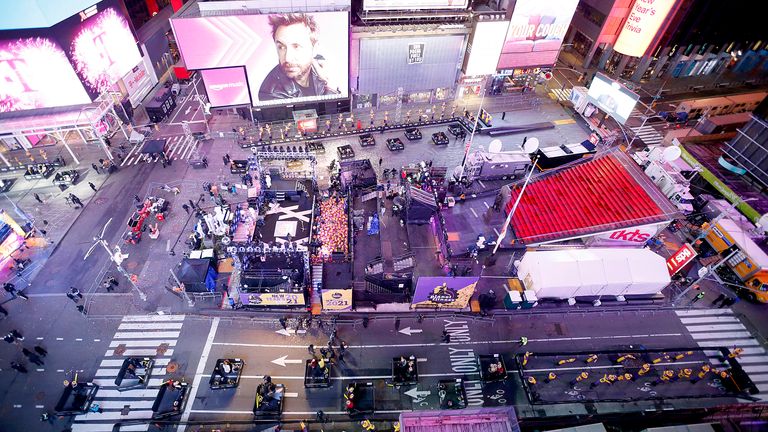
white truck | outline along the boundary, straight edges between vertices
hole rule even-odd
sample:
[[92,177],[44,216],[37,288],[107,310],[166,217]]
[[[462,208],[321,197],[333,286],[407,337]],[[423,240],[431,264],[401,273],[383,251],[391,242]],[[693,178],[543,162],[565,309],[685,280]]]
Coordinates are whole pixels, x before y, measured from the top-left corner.
[[588,297],[595,298],[606,296],[652,296],[659,292],[671,282],[665,259],[648,249],[626,248],[615,248],[595,248],[552,250],[530,250],[516,263],[518,275],[526,290],[533,290],[539,299],[555,299],[562,300]]

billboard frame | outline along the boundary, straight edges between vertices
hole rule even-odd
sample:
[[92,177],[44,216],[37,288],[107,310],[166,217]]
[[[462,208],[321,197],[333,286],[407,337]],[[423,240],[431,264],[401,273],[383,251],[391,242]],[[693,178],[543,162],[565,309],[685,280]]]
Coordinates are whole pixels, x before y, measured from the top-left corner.
[[224,105],[220,106],[215,106],[211,104],[211,109],[223,109],[247,106],[253,106],[253,101],[251,92],[250,87],[248,84],[248,76],[247,69],[244,64],[239,66],[226,66],[213,68],[197,69],[200,73],[201,80],[203,81],[203,87],[208,103],[211,103],[211,99],[208,93],[208,89],[202,72],[210,70],[231,69],[237,68],[241,68],[244,76],[246,80],[246,86],[248,93],[249,103],[243,104]]

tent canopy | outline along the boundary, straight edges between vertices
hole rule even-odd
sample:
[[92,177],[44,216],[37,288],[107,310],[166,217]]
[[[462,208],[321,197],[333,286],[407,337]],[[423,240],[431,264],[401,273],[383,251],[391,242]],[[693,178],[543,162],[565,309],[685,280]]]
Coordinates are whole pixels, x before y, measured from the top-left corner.
[[550,298],[565,299],[575,297],[633,295],[651,295],[657,293],[670,283],[670,278],[664,258],[647,249],[613,248],[590,248],[585,249],[551,250],[535,250],[527,252],[523,257],[518,268],[518,274],[527,289],[533,289],[539,298]]
[[178,278],[180,282],[184,283],[186,290],[192,292],[215,291],[217,273],[211,264],[211,259],[192,259],[186,258],[181,263],[181,267],[178,273]]

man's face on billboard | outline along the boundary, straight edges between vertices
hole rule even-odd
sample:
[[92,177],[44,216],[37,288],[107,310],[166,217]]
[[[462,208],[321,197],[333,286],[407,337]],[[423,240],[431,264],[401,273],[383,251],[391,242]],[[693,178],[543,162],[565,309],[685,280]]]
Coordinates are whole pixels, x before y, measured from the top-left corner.
[[304,85],[306,78],[309,74],[314,55],[314,46],[312,42],[310,29],[303,24],[299,23],[279,27],[275,33],[275,42],[279,58],[279,63],[282,70],[288,77]]

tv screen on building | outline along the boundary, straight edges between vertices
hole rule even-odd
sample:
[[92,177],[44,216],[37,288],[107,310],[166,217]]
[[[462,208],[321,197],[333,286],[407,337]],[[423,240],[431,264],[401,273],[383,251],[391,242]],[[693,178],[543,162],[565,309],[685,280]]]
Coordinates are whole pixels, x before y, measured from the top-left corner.
[[626,122],[639,99],[638,95],[615,81],[602,74],[597,73],[591,83],[587,95],[587,99],[622,124]]
[[250,104],[251,100],[248,85],[247,78],[244,67],[229,67],[225,68],[200,70],[208,100],[212,107],[224,107]]
[[0,41],[0,112],[5,112],[84,104],[91,101],[61,46],[51,38],[39,37],[31,37]]
[[559,51],[579,0],[518,0],[515,6],[498,63],[498,69],[505,69],[524,68],[542,66],[551,66],[556,62]]
[[348,11],[330,12],[197,17],[172,19],[172,25],[181,54],[187,68],[193,70],[244,66],[253,104],[258,106],[279,105],[344,98],[348,97],[348,70],[349,22]]
[[369,11],[384,10],[407,10],[430,9],[466,9],[469,0],[364,0],[363,6],[365,10]]

